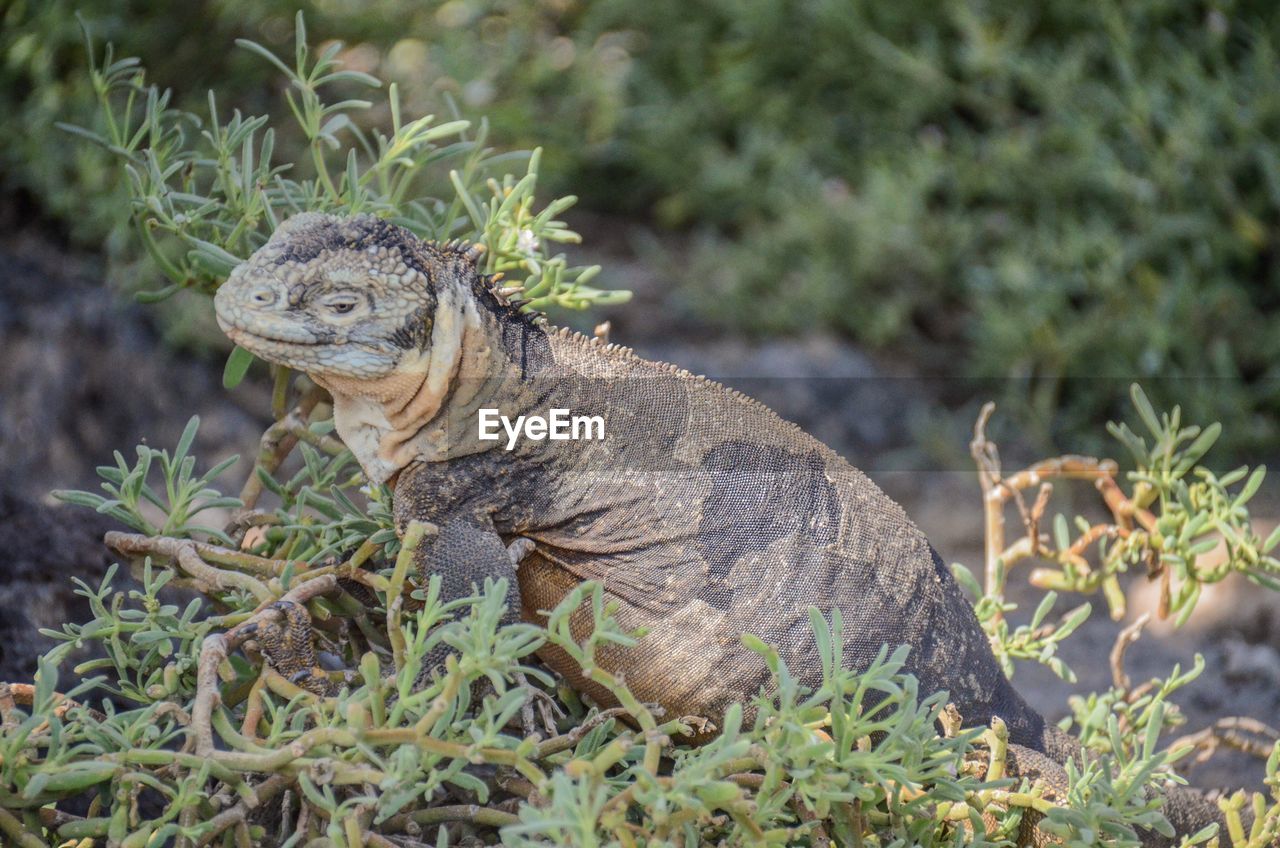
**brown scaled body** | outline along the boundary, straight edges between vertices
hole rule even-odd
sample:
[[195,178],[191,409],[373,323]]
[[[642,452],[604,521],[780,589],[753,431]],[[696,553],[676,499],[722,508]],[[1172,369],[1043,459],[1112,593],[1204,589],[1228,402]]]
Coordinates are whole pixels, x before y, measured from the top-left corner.
[[[647,627],[650,633],[633,648],[608,646],[597,659],[620,676],[641,700],[661,703],[673,715],[700,715],[716,723],[730,703],[748,701],[769,681],[763,661],[740,643],[744,631],[773,644],[801,684],[816,685],[821,678],[808,609],[841,610],[845,661],[864,669],[884,646],[910,645],[908,666],[924,693],[947,690],[968,726],[1003,719],[1013,744],[1045,755],[1045,764],[1081,756],[1077,745],[1029,707],[1004,678],[981,627],[944,564],[898,505],[842,458],[762,405],[712,382],[571,332],[550,330],[509,304],[475,268],[475,255],[462,247],[424,243],[406,231],[370,216],[347,219],[311,214],[291,218],[217,293],[219,323],[236,342],[264,358],[304,371],[334,395],[336,429],[374,483],[394,480],[396,520],[401,533],[411,520],[431,525],[416,554],[422,575],[440,575],[445,597],[460,597],[487,578],[508,579],[510,615],[535,620],[582,580],[600,580],[623,628]],[[604,419],[604,439],[583,441],[519,440],[513,447],[480,438],[477,415],[488,407],[511,420],[560,408]],[[1221,817],[1195,793],[1172,792],[1165,811],[1181,834]],[[546,662],[601,699],[563,655],[548,649]],[[517,542],[532,549],[517,566],[507,548]]]

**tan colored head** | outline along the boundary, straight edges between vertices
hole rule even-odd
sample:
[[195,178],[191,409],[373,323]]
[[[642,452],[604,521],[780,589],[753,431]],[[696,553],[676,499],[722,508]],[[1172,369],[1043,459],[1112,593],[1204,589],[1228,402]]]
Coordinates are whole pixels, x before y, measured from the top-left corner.
[[407,354],[415,355],[429,342],[439,285],[475,273],[466,252],[424,243],[405,230],[369,214],[348,218],[305,212],[289,219],[276,230],[270,241],[235,269],[215,295],[215,309],[220,326],[234,342],[264,359],[310,373],[364,379],[383,377],[393,372]]

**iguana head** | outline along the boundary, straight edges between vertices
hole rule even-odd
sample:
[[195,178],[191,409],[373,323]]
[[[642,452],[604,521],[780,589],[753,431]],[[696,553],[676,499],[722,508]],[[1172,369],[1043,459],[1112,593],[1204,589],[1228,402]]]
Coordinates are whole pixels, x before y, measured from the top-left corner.
[[428,344],[437,297],[434,282],[454,271],[461,254],[439,250],[424,252],[425,245],[406,231],[369,214],[348,218],[305,212],[286,220],[263,247],[234,270],[215,296],[215,309],[221,329],[236,343],[264,359],[309,373],[368,380],[387,376]]
[[214,297],[219,326],[237,344],[265,360],[305,372],[334,395],[337,428],[373,480],[382,482],[413,459],[415,449],[426,450],[418,436],[439,410],[463,361],[465,344],[484,352],[474,290],[484,284],[475,267],[476,252],[468,247],[424,242],[406,230],[369,214],[346,218],[305,212],[286,220],[263,247],[235,269]]

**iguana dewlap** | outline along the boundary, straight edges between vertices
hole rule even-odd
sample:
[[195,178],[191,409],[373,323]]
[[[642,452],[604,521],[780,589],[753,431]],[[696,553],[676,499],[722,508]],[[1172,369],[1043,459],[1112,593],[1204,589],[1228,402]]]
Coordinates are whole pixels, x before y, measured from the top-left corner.
[[[812,686],[821,679],[807,610],[840,608],[844,622],[844,655],[854,667],[866,667],[883,645],[910,645],[909,668],[925,693],[947,689],[969,726],[1003,717],[1013,741],[1062,762],[1076,750],[1072,741],[1028,707],[1002,674],[974,613],[936,552],[896,503],[842,458],[759,403],[708,380],[565,330],[548,329],[505,301],[475,266],[475,255],[464,247],[428,243],[372,215],[347,218],[308,213],[292,218],[219,289],[215,302],[219,324],[237,344],[270,361],[303,371],[333,394],[337,430],[373,482],[394,481],[395,516],[402,527],[415,518],[439,528],[416,551],[421,572],[441,574],[446,595],[460,596],[487,577],[507,577],[513,587],[510,606],[534,621],[583,579],[599,580],[618,607],[621,627],[649,629],[637,647],[606,649],[600,663],[621,674],[640,700],[662,703],[670,715],[701,715],[716,721],[730,703],[750,699],[769,678],[763,662],[739,641],[748,632],[779,648],[794,676]],[[487,407],[512,420],[557,409],[603,419],[604,438],[573,441],[518,439],[480,440],[478,418]],[[549,649],[543,659],[582,686],[573,663]],[[507,544],[530,539],[534,548],[516,567]]]

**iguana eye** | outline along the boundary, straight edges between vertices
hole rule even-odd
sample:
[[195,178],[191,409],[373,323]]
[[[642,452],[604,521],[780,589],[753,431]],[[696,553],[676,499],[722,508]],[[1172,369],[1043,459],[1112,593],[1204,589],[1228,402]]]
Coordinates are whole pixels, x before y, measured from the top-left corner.
[[354,312],[360,304],[361,300],[358,296],[350,294],[339,294],[326,297],[323,301],[323,306],[336,316],[347,316]]

